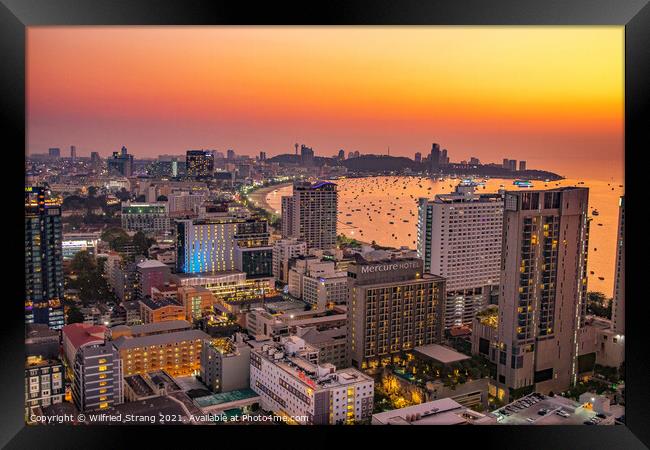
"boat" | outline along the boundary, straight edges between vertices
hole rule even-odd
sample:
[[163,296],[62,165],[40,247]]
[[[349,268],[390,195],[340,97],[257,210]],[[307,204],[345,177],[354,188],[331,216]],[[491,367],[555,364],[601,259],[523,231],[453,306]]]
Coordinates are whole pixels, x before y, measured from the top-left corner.
[[592,212],[592,215],[597,216],[599,215],[599,211],[596,209],[595,208]]
[[605,278],[603,277],[598,277],[599,280],[604,281]]
[[527,180],[515,180],[514,182],[513,180],[513,185],[515,185],[519,187],[533,187],[533,185],[531,181]]

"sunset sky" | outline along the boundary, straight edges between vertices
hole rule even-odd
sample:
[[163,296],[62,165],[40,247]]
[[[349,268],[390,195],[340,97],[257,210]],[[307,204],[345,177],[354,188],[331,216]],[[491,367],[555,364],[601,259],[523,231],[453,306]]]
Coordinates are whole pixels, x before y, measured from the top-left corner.
[[457,161],[475,156],[486,162],[500,162],[504,157],[527,160],[529,168],[553,170],[565,176],[623,180],[624,80],[624,27],[29,27],[27,35],[27,148],[29,153],[45,153],[49,147],[58,147],[68,156],[70,145],[76,145],[78,156],[98,150],[104,157],[124,145],[137,157],[154,157],[159,154],[182,154],[188,149],[234,149],[237,153],[255,155],[262,149],[269,155],[292,152],[295,142],[313,147],[317,155],[331,156],[339,150],[380,153],[412,157],[416,151],[427,153],[436,141]]

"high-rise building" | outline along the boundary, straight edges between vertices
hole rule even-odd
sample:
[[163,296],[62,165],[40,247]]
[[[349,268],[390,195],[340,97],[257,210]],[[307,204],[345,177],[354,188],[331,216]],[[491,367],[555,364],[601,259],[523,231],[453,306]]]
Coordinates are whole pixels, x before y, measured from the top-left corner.
[[314,153],[313,149],[304,145],[301,145],[300,153],[302,165],[306,166],[310,166],[313,165],[314,161]]
[[[235,217],[225,214],[220,217],[208,217],[196,219],[186,219],[176,221],[177,231],[177,272],[186,273],[220,272],[237,270],[237,260],[241,263],[240,268],[245,266],[255,273],[262,271],[270,277],[272,264],[271,249],[268,245],[269,234],[267,224],[264,219]],[[236,246],[242,254],[242,249],[256,249],[265,251],[261,262],[256,254],[240,255],[240,259],[236,260]]]
[[267,157],[267,156],[265,151],[260,151],[259,158],[260,161],[266,161]]
[[588,188],[568,187],[544,191],[506,192],[504,218],[498,325],[498,352],[497,377],[498,387],[509,391],[509,396],[518,397],[532,390],[543,393],[564,391],[576,382],[579,345],[579,329],[583,327],[586,310],[588,230]]
[[434,173],[438,171],[440,166],[440,148],[439,144],[435,143],[434,143],[431,150],[430,157],[430,167],[431,173]]
[[480,160],[478,158],[474,157],[470,157],[469,164],[472,165],[478,165],[480,164]]
[[76,353],[73,369],[74,373],[72,391],[72,398],[79,411],[87,411],[104,410],[124,402],[124,397],[122,381],[123,373],[122,362],[117,351],[109,341],[101,344],[91,344],[80,347]]
[[415,258],[391,259],[380,261],[368,261],[360,257],[348,267],[348,313],[349,317],[348,332],[352,365],[360,369],[373,368],[403,358],[405,351],[410,351],[417,347],[439,342],[443,335],[444,311],[442,307],[445,294],[445,280],[440,276],[424,273],[422,260]]
[[440,156],[440,163],[443,167],[444,166],[449,164],[449,159],[447,149],[443,149]]
[[188,150],[186,153],[186,174],[191,177],[195,177],[199,178],[212,176],[214,169],[214,156],[211,151],[203,150]]
[[490,286],[498,285],[500,273],[501,251],[501,240],[503,221],[503,196],[499,194],[474,194],[474,186],[459,184],[454,194],[437,194],[433,200],[419,198],[417,242],[418,257],[424,261],[424,272],[442,276],[446,279],[445,318],[445,328],[471,324],[475,314],[485,305],[489,303]]
[[283,237],[293,237],[306,242],[308,248],[329,249],[336,247],[338,195],[336,183],[321,181],[313,184],[306,182],[294,182],[292,197],[286,196],[282,198],[282,224]]
[[47,324],[50,328],[58,329],[64,326],[64,312],[62,303],[64,291],[62,235],[61,207],[48,198],[48,193],[43,187],[25,187],[25,323],[36,323]]
[[524,160],[520,160],[519,163],[519,171],[526,171],[526,161]]
[[73,162],[76,161],[76,146],[72,145],[71,147],[70,145],[70,155],[71,159]]
[[109,175],[114,175],[127,177],[131,177],[134,172],[134,168],[133,155],[129,155],[127,151],[126,147],[122,146],[121,152],[113,152],[112,157],[107,160],[107,163]]
[[236,155],[234,150],[230,149],[228,149],[227,152],[227,159],[230,160],[234,160]]
[[345,158],[345,151],[342,149],[340,149],[338,153],[338,159],[340,160],[344,160]]
[[48,156],[52,158],[60,158],[60,148],[49,148],[48,151]]
[[516,171],[517,164],[517,160],[512,159],[514,160],[508,160],[508,169],[511,171]]
[[101,166],[101,158],[98,152],[94,151],[92,151],[90,156],[91,160],[91,164],[94,169],[97,170],[102,167]]
[[417,163],[420,163],[422,160],[422,156],[420,152],[416,152],[414,157],[414,161]]
[[625,335],[625,237],[625,207],[624,196],[620,197],[619,208],[618,233],[616,244],[616,256],[615,279],[615,283],[613,295],[612,318],[612,326],[614,331],[622,335]]

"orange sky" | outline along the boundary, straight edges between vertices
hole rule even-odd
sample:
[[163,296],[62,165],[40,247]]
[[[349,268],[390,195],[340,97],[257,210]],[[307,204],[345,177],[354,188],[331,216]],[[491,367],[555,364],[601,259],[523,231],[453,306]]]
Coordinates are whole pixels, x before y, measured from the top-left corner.
[[457,161],[475,156],[484,161],[500,161],[505,157],[528,160],[528,167],[553,170],[567,176],[593,176],[623,180],[623,27],[29,27],[27,36],[28,152],[41,153],[56,145],[64,152],[73,144],[81,156],[97,150],[104,156],[124,145],[137,157],[184,153],[189,148],[229,149],[245,154],[292,152],[295,141],[313,147],[317,155],[331,156],[340,149],[383,154],[390,145],[391,155],[412,156],[417,150],[425,154],[436,141]]

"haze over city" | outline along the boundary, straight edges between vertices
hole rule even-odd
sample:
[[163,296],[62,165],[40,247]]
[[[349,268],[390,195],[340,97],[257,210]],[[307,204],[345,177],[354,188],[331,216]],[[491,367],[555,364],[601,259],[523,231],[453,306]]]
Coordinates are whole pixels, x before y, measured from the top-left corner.
[[187,149],[233,149],[239,154],[255,155],[262,150],[271,155],[291,153],[295,142],[309,144],[318,156],[330,156],[340,150],[380,154],[413,157],[415,152],[426,153],[433,142],[438,142],[459,160],[475,156],[484,161],[500,162],[503,157],[527,160],[530,168],[555,171],[563,176],[623,180],[623,27],[408,27],[30,27],[27,34],[27,152],[40,153],[52,147],[76,146],[81,157],[97,151],[104,157],[126,145],[139,158],[168,154],[184,154]]

